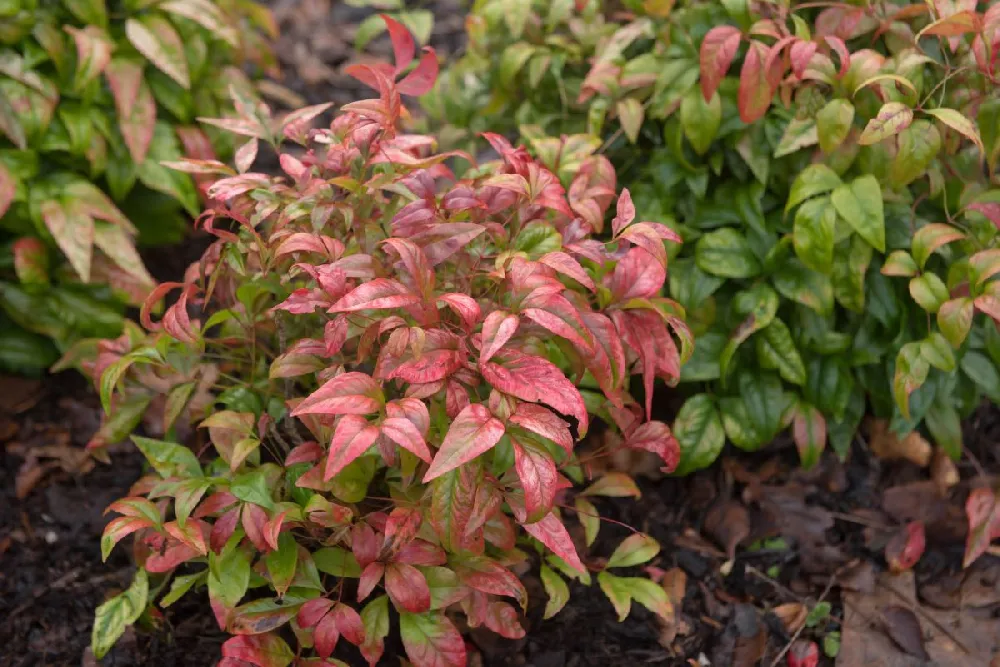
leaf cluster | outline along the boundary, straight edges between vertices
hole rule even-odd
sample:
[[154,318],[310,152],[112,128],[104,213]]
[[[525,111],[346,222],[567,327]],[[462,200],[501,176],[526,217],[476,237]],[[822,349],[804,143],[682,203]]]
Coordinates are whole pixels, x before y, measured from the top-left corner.
[[81,337],[114,336],[121,331],[123,305],[140,303],[155,284],[136,252],[137,236],[147,245],[176,241],[200,206],[197,184],[187,175],[169,170],[160,163],[187,155],[207,158],[230,153],[228,136],[199,129],[194,120],[200,116],[215,117],[231,111],[229,88],[234,86],[250,99],[254,88],[241,66],[253,58],[259,69],[274,64],[266,41],[275,35],[270,12],[249,0],[65,0],[59,1],[13,0],[0,7],[0,328],[0,367],[26,371],[47,368],[68,345]]
[[[456,177],[448,164],[473,163],[471,155],[436,151],[433,136],[404,133],[402,95],[421,95],[433,85],[439,63],[431,48],[417,56],[413,38],[401,24],[386,17],[396,64],[356,65],[348,71],[380,96],[346,105],[327,128],[311,129],[311,122],[330,105],[311,106],[276,120],[261,104],[212,123],[244,137],[234,169],[216,160],[182,160],[171,166],[215,178],[207,188],[213,202],[198,223],[217,239],[182,282],[160,285],[145,302],[140,321],[118,339],[78,347],[65,362],[81,364],[92,374],[110,414],[89,449],[96,454],[134,430],[145,415],[147,437],[133,437],[153,471],[109,509],[116,513],[101,541],[105,556],[129,534],[141,569],[134,588],[100,608],[93,644],[104,651],[149,601],[166,607],[193,588],[205,588],[220,626],[235,636],[223,646],[223,665],[334,664],[339,645],[353,644],[371,665],[378,661],[395,618],[409,661],[419,666],[465,665],[465,649],[453,615],[511,638],[523,636],[517,609],[527,606],[527,593],[513,568],[540,561],[551,616],[568,600],[567,576],[589,583],[592,571],[622,619],[634,601],[666,617],[672,612],[663,587],[624,571],[652,560],[660,546],[641,533],[626,539],[606,561],[580,552],[595,541],[599,525],[593,497],[637,495],[635,484],[621,475],[605,476],[579,494],[571,489],[587,477],[574,449],[596,416],[619,434],[618,446],[652,452],[668,472],[678,464],[679,447],[667,424],[650,419],[654,378],[674,383],[692,347],[682,308],[662,295],[668,265],[662,239],[679,239],[663,224],[639,221],[627,190],[616,196],[614,171],[603,157],[582,161],[567,190],[552,171],[499,135],[486,135],[499,158]],[[278,148],[282,176],[251,171],[261,142]],[[199,455],[180,442],[194,426],[210,445]],[[575,544],[565,522],[571,510],[584,525],[585,543]],[[172,290],[180,294],[155,323],[150,306]],[[645,406],[632,398],[632,377],[640,376]],[[608,213],[611,239],[596,239]]]
[[435,120],[453,125],[450,135],[506,119],[563,178],[559,167],[597,152],[608,156],[631,190],[640,216],[667,221],[685,245],[665,244],[671,263],[669,295],[686,308],[698,344],[680,379],[692,391],[674,426],[683,451],[680,472],[710,465],[727,442],[756,451],[789,427],[805,465],[813,464],[827,445],[845,456],[864,413],[887,419],[898,434],[924,428],[952,458],[962,453],[960,421],[984,398],[1000,399],[1000,344],[995,280],[1000,201],[995,172],[1000,150],[1000,103],[996,83],[1000,11],[995,5],[980,11],[974,3],[881,1],[862,6],[738,1],[682,3],[633,0],[626,16],[599,2],[483,1],[469,20],[470,53],[448,69],[426,106]]

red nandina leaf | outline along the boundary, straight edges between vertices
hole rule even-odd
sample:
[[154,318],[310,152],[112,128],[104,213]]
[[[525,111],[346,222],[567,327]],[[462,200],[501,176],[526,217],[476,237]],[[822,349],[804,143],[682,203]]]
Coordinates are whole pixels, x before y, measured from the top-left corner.
[[571,256],[564,252],[558,251],[547,253],[538,259],[539,262],[548,266],[560,273],[573,279],[592,291],[596,291],[596,286],[590,276],[579,262]]
[[477,492],[484,485],[482,467],[474,464],[463,466],[435,480],[431,500],[430,520],[440,541],[445,548],[454,551],[466,550],[480,553],[483,548],[482,536],[475,531],[467,532],[472,515]]
[[449,619],[440,612],[413,614],[403,613],[400,617],[400,627],[403,644],[407,655],[416,667],[466,667],[467,661],[465,644],[460,634]]
[[817,50],[818,46],[815,42],[801,40],[793,43],[790,49],[790,57],[793,74],[800,79],[803,78],[804,74]]
[[385,24],[390,37],[394,55],[395,68],[396,74],[402,71],[412,62],[417,47],[409,30],[399,22],[384,14],[379,14]]
[[550,513],[539,521],[530,524],[522,523],[522,526],[528,534],[537,539],[554,553],[565,561],[572,568],[582,573],[586,572],[585,568],[578,555],[572,539],[560,519],[554,513]]
[[570,382],[559,368],[545,359],[513,350],[505,349],[496,356],[497,362],[480,363],[480,369],[485,380],[496,389],[525,401],[545,404],[564,414],[574,417],[577,421],[577,429],[580,437],[586,434],[588,427],[588,414],[582,397],[576,387]]
[[489,604],[484,621],[487,627],[498,634],[509,639],[519,639],[525,637],[525,631],[520,623],[517,612],[513,607],[503,601],[494,601]]
[[432,89],[439,73],[439,65],[436,53],[432,47],[424,47],[421,58],[417,66],[405,77],[397,83],[396,89],[400,94],[418,96],[425,94]]
[[511,440],[514,450],[516,470],[524,490],[525,506],[529,519],[539,517],[551,511],[557,490],[558,473],[554,461],[547,453],[519,443],[512,438]]
[[968,205],[967,210],[975,211],[982,214],[1000,230],[1000,203],[994,202],[977,202]]
[[724,25],[712,28],[706,35],[700,49],[701,88],[705,101],[711,100],[736,54],[741,40],[741,32],[733,26]]
[[260,507],[251,503],[244,503],[242,509],[241,518],[241,522],[247,537],[258,550],[265,553],[271,550],[264,538],[264,534],[265,526],[268,520],[266,512]]
[[621,407],[621,401],[618,391],[622,385],[626,372],[626,358],[621,338],[614,324],[607,315],[600,313],[583,313],[582,317],[596,343],[593,349],[594,354],[585,359],[586,365],[614,406]]
[[299,463],[312,462],[319,460],[323,455],[325,450],[320,445],[314,441],[310,441],[295,447],[287,456],[285,462],[286,467]]
[[154,523],[148,519],[128,516],[114,518],[104,529],[101,540],[102,560],[106,560],[115,545],[127,536],[141,529],[154,527]]
[[384,398],[380,386],[371,376],[358,372],[348,372],[334,377],[300,403],[292,412],[292,416],[307,414],[350,415],[361,415],[375,413],[383,406]]
[[664,265],[658,262],[655,257],[645,250],[638,247],[632,247],[617,264],[611,276],[605,278],[605,282],[612,293],[614,300],[620,303],[637,298],[644,298],[655,296],[662,289],[666,276]]
[[381,433],[401,447],[412,453],[425,462],[431,463],[432,456],[422,435],[417,427],[406,418],[388,418],[381,423],[380,427]]
[[665,463],[661,471],[671,473],[677,467],[680,457],[680,445],[667,424],[657,421],[649,421],[639,426],[626,440],[626,446],[635,449],[641,449],[656,454]]
[[612,228],[614,236],[618,237],[623,230],[635,220],[636,210],[629,191],[626,187],[622,191],[618,199],[617,206],[616,215],[612,222]]
[[460,581],[474,590],[493,595],[499,595],[514,598],[522,608],[526,608],[528,600],[527,592],[524,586],[515,574],[498,562],[489,557],[465,557],[455,569]]
[[892,537],[885,547],[885,557],[891,571],[896,574],[910,569],[916,565],[923,553],[926,545],[924,526],[921,521],[914,521],[909,523]]
[[287,514],[289,510],[284,510],[267,522],[264,528],[263,535],[265,541],[273,551],[279,548],[278,543],[278,539]]
[[366,638],[363,621],[357,611],[345,604],[338,603],[334,608],[332,614],[337,626],[339,632],[346,640],[356,646],[360,646],[364,643]]
[[663,241],[668,240],[678,243],[682,242],[681,238],[674,232],[664,225],[646,222],[642,222],[629,226],[619,237],[625,239],[649,252],[660,264],[666,267],[667,261],[667,256]]
[[377,559],[381,547],[381,543],[372,527],[365,523],[358,523],[354,527],[351,533],[351,541],[352,551],[357,561],[362,567],[366,567]]
[[172,542],[164,551],[155,553],[147,558],[146,562],[142,566],[150,573],[156,574],[168,572],[174,569],[180,565],[192,559],[200,556],[199,552],[186,544],[178,542]]
[[764,66],[767,59],[768,47],[759,41],[751,41],[748,51],[741,70],[738,94],[738,106],[740,118],[744,123],[752,123],[762,117],[769,107],[774,93]]
[[346,466],[365,453],[378,437],[379,433],[378,427],[372,425],[363,417],[357,415],[349,414],[341,417],[330,445],[330,450],[324,473],[324,481],[330,480]]
[[430,567],[444,565],[447,561],[447,557],[443,549],[435,545],[420,539],[416,539],[403,546],[396,555],[395,560],[397,562],[418,566]]
[[236,527],[240,520],[241,513],[238,507],[228,511],[216,520],[212,528],[209,538],[209,545],[213,552],[220,553],[234,532]]
[[519,403],[514,414],[509,418],[509,422],[552,441],[562,448],[568,453],[572,453],[573,443],[572,435],[568,423],[563,420],[550,410],[541,406],[531,403]]
[[297,623],[304,628],[309,628],[315,626],[327,613],[332,608],[334,604],[331,600],[324,598],[318,598],[308,601],[301,606],[297,614]]
[[505,429],[503,423],[491,415],[488,409],[483,404],[472,404],[463,409],[453,421],[441,446],[423,480],[426,483],[462,465],[494,447],[504,434]]
[[182,526],[176,521],[166,523],[162,526],[168,534],[180,542],[188,546],[201,555],[207,555],[208,551],[208,547],[206,541],[206,536],[210,529],[209,524],[201,520],[189,520]]
[[143,78],[142,67],[139,63],[123,59],[113,59],[104,69],[115,103],[119,121],[118,125],[133,162],[138,165],[144,161],[153,138],[156,121],[156,105],[152,93]]
[[443,303],[448,306],[459,316],[462,321],[463,327],[467,330],[471,330],[479,320],[481,315],[481,311],[478,304],[474,299],[467,295],[455,293],[448,293],[437,296],[437,303]]
[[406,286],[397,281],[384,278],[377,278],[368,282],[363,283],[340,299],[329,309],[329,313],[346,312],[353,312],[371,309],[386,309],[397,308],[420,302],[420,297],[410,292]]
[[1000,538],[1000,503],[994,490],[989,488],[977,488],[970,493],[965,505],[969,529],[963,566],[968,567],[989,548],[991,540]]
[[335,620],[331,614],[328,614],[319,621],[314,631],[313,638],[316,651],[321,658],[328,658],[333,652],[339,639],[340,633]]
[[285,642],[278,636],[271,634],[260,634],[258,635],[243,635],[230,638],[221,646],[221,651],[224,658],[230,658],[242,661],[258,667],[287,667],[292,662],[293,654]]
[[386,521],[385,530],[385,545],[392,545],[396,549],[408,543],[414,539],[422,521],[422,516],[420,511],[414,508],[400,508],[393,509]]
[[842,78],[847,72],[850,66],[850,53],[843,39],[836,36],[826,35],[824,39],[833,51],[837,52],[840,62],[838,78]]
[[565,297],[559,294],[544,294],[539,297],[529,296],[522,304],[522,314],[529,319],[551,332],[568,340],[584,353],[589,354],[593,348],[590,332],[582,320],[579,311]]
[[392,602],[399,610],[414,613],[420,613],[429,610],[431,601],[430,590],[423,574],[414,566],[402,563],[392,563],[386,568],[385,575],[386,590]]
[[385,565],[374,561],[364,568],[359,579],[358,586],[358,596],[357,598],[359,602],[364,600],[381,580],[385,571]]
[[516,331],[519,323],[519,316],[498,310],[490,313],[484,321],[482,331],[482,346],[480,357],[481,364],[488,361],[509,341]]
[[410,240],[399,238],[389,238],[382,242],[395,250],[406,269],[413,279],[419,293],[426,298],[433,291],[435,280],[434,272],[426,256],[421,248]]

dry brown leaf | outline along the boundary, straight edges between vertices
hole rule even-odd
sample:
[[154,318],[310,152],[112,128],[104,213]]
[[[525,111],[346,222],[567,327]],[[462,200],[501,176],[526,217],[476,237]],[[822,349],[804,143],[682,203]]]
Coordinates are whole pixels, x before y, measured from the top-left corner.
[[804,624],[808,615],[808,610],[804,604],[797,602],[790,602],[778,606],[773,609],[773,612],[782,623],[788,633],[793,634],[797,632]]
[[728,501],[712,507],[706,516],[704,526],[705,530],[725,551],[730,560],[734,559],[737,546],[750,534],[750,517],[748,511],[741,503],[734,501]]
[[908,460],[921,467],[926,467],[930,464],[933,451],[933,446],[916,431],[911,432],[901,439],[889,429],[888,421],[873,419],[868,423],[869,437],[869,444],[872,452],[879,458],[885,460]]
[[954,487],[960,480],[960,476],[956,466],[952,459],[940,448],[936,448],[931,465],[931,477],[942,493]]

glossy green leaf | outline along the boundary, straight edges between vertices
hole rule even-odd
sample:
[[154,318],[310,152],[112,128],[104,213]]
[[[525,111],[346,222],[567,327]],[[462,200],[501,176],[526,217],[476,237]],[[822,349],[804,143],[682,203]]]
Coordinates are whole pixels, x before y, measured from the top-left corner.
[[965,233],[949,225],[941,223],[932,223],[923,226],[914,233],[912,241],[912,248],[913,259],[919,269],[923,270],[928,260],[933,253],[945,245],[965,238]]
[[919,268],[910,253],[904,250],[895,250],[886,259],[881,270],[882,274],[887,276],[902,277],[911,277],[916,275],[919,270]]
[[673,425],[673,433],[679,444],[681,453],[680,462],[673,474],[684,475],[708,467],[717,459],[725,444],[725,434],[720,414],[711,394],[701,393],[688,398],[678,412]]
[[828,274],[832,269],[835,231],[837,220],[837,212],[828,197],[817,197],[804,202],[796,212],[794,220],[793,241],[795,253],[806,267]]
[[707,152],[718,132],[722,118],[722,105],[720,96],[715,92],[710,101],[706,102],[698,87],[692,87],[682,99],[680,109],[680,120],[685,136],[691,144],[696,153],[702,155]]
[[127,626],[134,624],[146,607],[149,593],[148,576],[145,570],[140,568],[136,573],[132,583],[128,589],[112,598],[97,608],[91,638],[91,647],[95,657],[99,660],[105,656],[123,634]]
[[745,236],[734,228],[724,228],[708,233],[698,240],[695,251],[697,264],[699,268],[709,274],[727,278],[749,278],[758,274],[761,268],[760,263],[754,254]]
[[900,350],[896,358],[893,386],[893,392],[896,403],[901,413],[905,418],[909,419],[911,414],[910,407],[910,395],[926,382],[930,367],[929,362],[923,357],[920,342],[905,344]]
[[664,618],[668,617],[672,610],[668,596],[663,588],[649,579],[638,577],[620,577],[607,572],[602,572],[597,575],[600,587],[614,607],[618,615],[619,622],[623,622],[628,616],[631,610],[631,603],[635,601]]
[[930,313],[937,313],[942,304],[949,299],[949,292],[943,281],[934,273],[924,273],[912,279],[909,284],[910,294],[921,308]]
[[546,620],[556,615],[566,604],[569,600],[570,596],[570,592],[568,586],[564,580],[550,568],[543,563],[541,566],[540,575],[546,594],[548,598],[543,617]]
[[802,119],[794,117],[788,124],[774,152],[774,157],[779,158],[793,153],[806,147],[815,145],[818,141],[818,134],[816,120],[809,118]]
[[827,193],[842,185],[841,177],[826,165],[816,163],[808,166],[798,175],[792,185],[785,208],[786,213],[797,205],[812,197]]
[[961,297],[946,301],[941,304],[937,312],[937,323],[941,332],[951,345],[957,349],[962,345],[971,330],[974,313],[974,307],[973,300],[969,297]]
[[757,350],[758,360],[762,367],[768,369],[776,369],[784,380],[799,385],[805,384],[806,372],[804,364],[792,338],[791,333],[785,323],[776,318],[773,322],[755,335]]
[[841,185],[832,192],[831,201],[840,216],[866,241],[878,251],[885,253],[885,224],[881,188],[877,179],[872,175],[866,175],[857,178],[850,184]]
[[839,98],[827,103],[816,115],[816,122],[819,144],[824,153],[832,153],[844,142],[851,130],[855,114],[855,108],[847,99]]
[[785,263],[774,275],[772,279],[775,288],[782,296],[802,304],[822,314],[830,313],[833,306],[833,289],[830,277],[807,268],[795,259]]
[[274,503],[266,474],[261,468],[240,474],[234,477],[230,486],[230,492],[242,501],[252,503],[266,509],[273,509]]
[[157,440],[139,436],[133,436],[132,440],[158,474],[164,478],[175,476],[192,477],[202,477],[202,470],[195,454],[185,445]]
[[158,605],[163,608],[169,607],[191,590],[195,586],[203,583],[207,580],[208,569],[197,573],[186,575],[178,575],[173,578],[170,588],[167,594],[159,601]]
[[833,266],[832,282],[834,297],[839,304],[849,310],[860,313],[865,310],[865,278],[874,252],[871,246],[857,235],[852,235],[849,242],[840,244],[835,251]]
[[607,568],[630,567],[648,562],[660,552],[660,545],[655,539],[642,533],[634,533],[620,543],[610,557],[607,564]]
[[897,141],[897,151],[891,165],[889,173],[889,182],[893,187],[898,188],[908,185],[926,174],[928,167],[940,151],[942,145],[941,134],[934,125],[924,120],[915,120],[911,126],[900,132]]
[[955,408],[947,399],[943,400],[939,398],[933,402],[925,415],[925,424],[934,442],[953,460],[957,462],[961,458],[963,447],[961,420]]
[[251,570],[250,563],[243,551],[234,546],[228,546],[221,556],[209,551],[209,571],[207,579],[208,589],[210,598],[217,601],[230,608],[237,606],[246,593],[250,582]]

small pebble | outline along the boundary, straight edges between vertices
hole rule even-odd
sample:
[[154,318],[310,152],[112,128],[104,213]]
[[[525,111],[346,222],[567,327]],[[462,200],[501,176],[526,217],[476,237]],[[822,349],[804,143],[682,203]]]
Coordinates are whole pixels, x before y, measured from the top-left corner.
[[44,538],[47,544],[51,545],[56,543],[59,539],[57,533],[54,531],[49,531],[45,534]]

